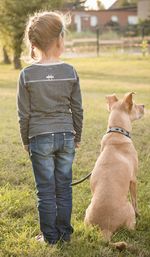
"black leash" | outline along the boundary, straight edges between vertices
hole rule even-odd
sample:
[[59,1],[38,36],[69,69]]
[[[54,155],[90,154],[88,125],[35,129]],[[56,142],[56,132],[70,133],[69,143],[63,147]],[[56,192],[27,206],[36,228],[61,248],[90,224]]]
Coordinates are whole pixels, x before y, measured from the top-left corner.
[[81,183],[87,179],[91,176],[92,172],[91,172],[83,178],[79,180],[72,183],[71,182],[71,186],[77,185]]

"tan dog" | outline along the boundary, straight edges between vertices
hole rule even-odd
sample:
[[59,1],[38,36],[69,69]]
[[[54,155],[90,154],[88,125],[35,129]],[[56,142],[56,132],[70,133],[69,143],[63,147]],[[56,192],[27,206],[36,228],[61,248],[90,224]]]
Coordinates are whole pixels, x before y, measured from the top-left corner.
[[[136,221],[135,217],[138,213],[136,191],[136,176],[138,165],[138,160],[137,153],[131,140],[128,132],[131,132],[131,121],[139,119],[144,115],[144,105],[136,105],[132,100],[132,95],[135,93],[129,93],[124,96],[123,100],[118,100],[116,95],[106,96],[109,106],[110,114],[108,122],[108,130],[110,130],[103,138],[101,144],[101,152],[95,164],[90,181],[92,196],[91,202],[86,211],[85,224],[99,225],[106,240],[110,240],[113,233],[121,227],[126,227],[129,229],[134,229]],[[131,204],[128,199],[128,193],[130,189]]]

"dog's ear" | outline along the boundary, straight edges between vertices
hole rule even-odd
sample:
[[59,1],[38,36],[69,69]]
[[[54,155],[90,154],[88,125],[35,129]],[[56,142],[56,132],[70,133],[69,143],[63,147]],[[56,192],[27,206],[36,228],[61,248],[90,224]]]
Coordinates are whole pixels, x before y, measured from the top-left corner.
[[128,111],[130,111],[132,109],[133,103],[133,94],[136,94],[134,92],[130,92],[126,94],[125,95],[123,99],[123,103]]
[[115,94],[111,95],[106,96],[106,98],[108,106],[108,110],[111,111],[111,109],[114,103],[118,101],[118,99]]

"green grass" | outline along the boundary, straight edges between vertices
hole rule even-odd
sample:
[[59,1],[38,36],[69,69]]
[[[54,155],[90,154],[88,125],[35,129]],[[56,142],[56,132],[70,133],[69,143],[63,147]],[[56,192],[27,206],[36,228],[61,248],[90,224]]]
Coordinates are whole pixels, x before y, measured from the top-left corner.
[[28,156],[23,150],[20,141],[16,110],[16,83],[19,71],[15,71],[12,66],[0,65],[0,187],[0,257],[45,257],[49,256],[54,257],[146,257],[150,256],[150,143],[150,71],[150,58],[134,57],[125,56],[123,57],[114,56],[110,57],[72,59],[68,61],[75,66],[80,76],[84,110],[84,122],[82,142],[80,149],[77,150],[73,170],[73,176],[74,180],[82,177],[91,171],[99,154],[100,144],[100,140],[106,130],[108,115],[105,100],[105,95],[115,93],[121,98],[125,92],[134,91],[138,94],[134,97],[137,102],[146,104],[146,112],[144,118],[138,121],[133,124],[133,140],[139,156],[138,191],[138,201],[141,217],[137,221],[136,230],[131,232],[123,228],[113,236],[112,241],[124,240],[129,244],[129,248],[121,253],[107,246],[97,228],[85,228],[83,222],[86,209],[90,201],[91,197],[89,181],[85,181],[84,183],[73,188],[73,206],[72,223],[75,229],[71,243],[63,246],[58,245],[52,248],[48,246],[38,244],[33,238],[39,233],[38,216],[36,206],[36,198],[34,182],[31,166]]

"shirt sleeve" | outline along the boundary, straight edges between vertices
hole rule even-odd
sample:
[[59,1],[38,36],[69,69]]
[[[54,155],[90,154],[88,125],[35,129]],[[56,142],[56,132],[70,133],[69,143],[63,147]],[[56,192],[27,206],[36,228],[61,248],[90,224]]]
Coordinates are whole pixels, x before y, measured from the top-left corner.
[[73,88],[71,96],[71,107],[73,122],[74,129],[76,133],[75,136],[75,140],[76,142],[80,142],[81,141],[81,137],[83,121],[83,117],[82,100],[80,86],[79,78],[75,70],[76,77],[77,79],[73,86]]
[[20,74],[18,82],[17,95],[17,107],[18,117],[20,128],[20,133],[22,142],[24,145],[28,145],[29,141],[28,137],[29,127],[30,109],[30,101],[29,92],[27,87],[25,83],[24,75],[24,71],[22,70]]

